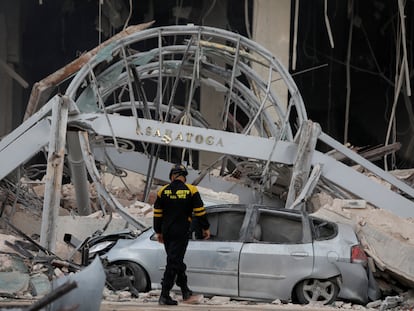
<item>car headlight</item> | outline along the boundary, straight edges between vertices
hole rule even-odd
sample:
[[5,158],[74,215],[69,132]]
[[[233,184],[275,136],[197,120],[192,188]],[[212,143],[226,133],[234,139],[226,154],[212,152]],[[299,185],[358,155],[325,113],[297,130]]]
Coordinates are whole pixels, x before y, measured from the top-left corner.
[[89,255],[93,255],[100,252],[101,251],[107,248],[108,248],[114,244],[115,244],[115,241],[105,241],[94,245],[90,247],[89,251]]

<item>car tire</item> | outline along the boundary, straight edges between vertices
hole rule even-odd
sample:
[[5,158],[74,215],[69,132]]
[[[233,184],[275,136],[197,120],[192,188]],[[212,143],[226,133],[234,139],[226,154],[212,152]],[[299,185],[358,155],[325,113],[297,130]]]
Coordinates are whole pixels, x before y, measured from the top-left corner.
[[138,264],[134,262],[126,261],[122,261],[120,262],[116,262],[112,264],[122,268],[123,272],[129,279],[132,285],[136,291],[140,292],[144,292],[148,290],[148,283],[147,276],[143,268]]
[[339,287],[335,279],[331,277],[331,279],[322,280],[316,279],[311,279],[305,280],[298,284],[296,288],[296,295],[299,303],[303,304],[307,304],[312,301],[321,303],[325,305],[333,303],[336,299],[338,295],[339,291]]

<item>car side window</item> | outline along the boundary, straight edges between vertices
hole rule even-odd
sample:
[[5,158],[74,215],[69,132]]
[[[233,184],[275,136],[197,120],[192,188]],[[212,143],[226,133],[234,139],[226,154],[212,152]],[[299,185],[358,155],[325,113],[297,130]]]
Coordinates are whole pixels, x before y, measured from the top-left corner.
[[212,213],[207,216],[210,224],[210,231],[211,235],[210,240],[219,241],[238,241],[240,237],[240,230],[245,216],[245,212],[239,211],[225,211],[221,212]]
[[253,231],[253,237],[255,241],[259,241],[264,242],[282,244],[295,244],[302,243],[303,228],[302,227],[302,221],[301,217],[289,217],[285,215],[274,214],[272,213],[261,212],[257,223]]
[[337,226],[333,223],[325,221],[320,219],[314,219],[316,218],[312,219],[312,220],[314,231],[314,236],[315,240],[323,240],[332,239],[337,233]]

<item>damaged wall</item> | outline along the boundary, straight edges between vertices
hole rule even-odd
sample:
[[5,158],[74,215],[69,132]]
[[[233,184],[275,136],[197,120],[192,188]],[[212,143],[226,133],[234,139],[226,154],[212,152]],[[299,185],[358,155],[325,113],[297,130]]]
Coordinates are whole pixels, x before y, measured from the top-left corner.
[[21,24],[15,22],[20,20],[21,14],[21,2],[19,1],[1,1],[0,4],[0,112],[0,138],[16,127],[21,121],[21,116],[24,105],[15,103],[20,103],[23,89],[29,85],[19,74],[22,66],[20,39],[21,28]]

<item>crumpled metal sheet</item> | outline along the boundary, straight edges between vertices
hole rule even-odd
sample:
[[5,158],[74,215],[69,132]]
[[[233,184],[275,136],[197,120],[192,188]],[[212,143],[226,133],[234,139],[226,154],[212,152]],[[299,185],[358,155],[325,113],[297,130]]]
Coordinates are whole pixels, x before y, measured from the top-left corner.
[[100,258],[96,257],[92,263],[80,272],[74,274],[70,274],[58,279],[54,280],[52,284],[52,290],[60,286],[69,281],[74,281],[77,283],[77,287],[68,293],[58,299],[49,305],[47,311],[57,311],[72,308],[77,306],[76,311],[99,311],[100,309],[105,281],[106,276]]

